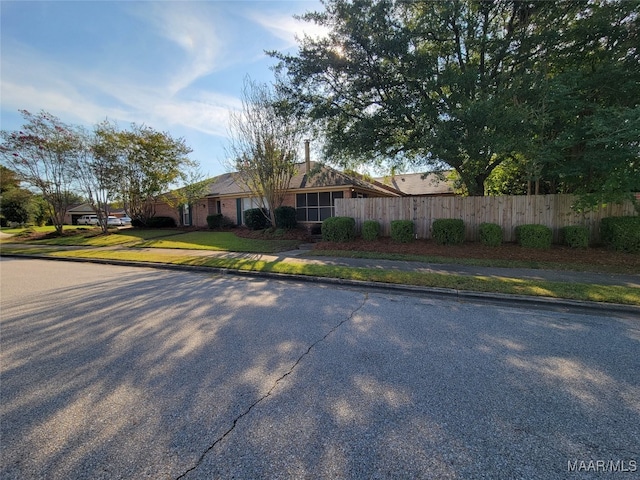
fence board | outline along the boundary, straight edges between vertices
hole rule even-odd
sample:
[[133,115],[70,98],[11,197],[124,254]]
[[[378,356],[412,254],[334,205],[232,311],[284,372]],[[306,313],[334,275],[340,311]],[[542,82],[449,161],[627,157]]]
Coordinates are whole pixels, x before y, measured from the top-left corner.
[[559,243],[559,233],[562,226],[575,225],[583,225],[589,229],[592,244],[600,242],[599,229],[601,219],[609,216],[636,215],[632,202],[620,204],[610,204],[594,212],[578,213],[571,209],[576,199],[573,195],[534,195],[530,196],[496,196],[474,197],[440,196],[430,197],[388,197],[335,199],[336,215],[355,218],[357,233],[361,231],[362,223],[366,220],[377,220],[381,226],[381,235],[390,237],[390,222],[394,220],[414,220],[416,236],[423,239],[431,239],[431,225],[436,218],[461,218],[466,224],[466,241],[479,241],[479,225],[485,222],[498,224],[503,228],[504,241],[509,242],[515,241],[515,227],[524,224],[541,224],[552,228],[554,241]]

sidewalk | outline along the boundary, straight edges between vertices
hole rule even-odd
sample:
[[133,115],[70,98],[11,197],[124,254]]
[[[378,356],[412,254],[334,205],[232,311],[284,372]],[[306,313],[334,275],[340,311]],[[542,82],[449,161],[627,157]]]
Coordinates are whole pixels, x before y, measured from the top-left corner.
[[[273,254],[239,253],[221,251],[151,248],[132,248],[124,246],[98,247],[63,246],[51,247],[57,250],[100,250],[145,253],[173,257],[210,257],[248,260],[267,263],[280,262],[292,264],[325,265],[344,267],[402,271],[496,278],[535,280],[555,282],[640,288],[640,274],[630,275],[517,268],[480,267],[460,265],[374,259],[364,259],[307,255],[312,245],[302,245],[300,249]],[[444,288],[424,287],[301,275],[182,265],[170,263],[152,263],[107,259],[54,257],[21,253],[17,257],[45,258],[52,260],[61,260],[185,270],[214,271],[249,276],[317,282],[335,285],[361,287],[398,292],[453,298],[464,301],[500,303],[511,306],[552,308],[566,310],[597,311],[602,314],[630,314],[632,318],[640,318],[640,306],[623,305],[547,297],[479,292]],[[44,245],[2,244],[2,246],[19,246],[23,248],[42,248]]]
[[[223,251],[155,248],[135,248],[135,251],[141,253],[145,252],[173,256],[210,257],[240,259],[269,262],[283,262],[374,269],[405,271],[472,276],[495,277],[570,283],[580,283],[600,285],[616,285],[636,288],[640,288],[640,273],[636,275],[611,274],[603,273],[534,269],[470,266],[455,264],[443,264],[412,261],[335,257],[306,254],[312,248],[312,244],[302,245],[300,249],[271,254],[227,252]],[[84,249],[118,251],[132,251],[130,247],[118,246],[105,247],[57,246],[52,248],[63,250],[80,250]],[[42,248],[44,245],[14,244],[7,243],[6,246],[14,245],[23,248]]]

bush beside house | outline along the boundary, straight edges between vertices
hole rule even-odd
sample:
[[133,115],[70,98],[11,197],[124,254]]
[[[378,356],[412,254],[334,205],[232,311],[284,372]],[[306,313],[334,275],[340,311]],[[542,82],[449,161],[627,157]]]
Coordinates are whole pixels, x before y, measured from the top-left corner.
[[380,231],[381,227],[379,222],[375,220],[367,220],[363,222],[362,231],[362,236],[364,240],[369,241],[374,241],[378,238]]
[[464,221],[460,219],[435,219],[432,225],[432,235],[436,243],[443,245],[458,245],[463,243],[464,241],[465,232]]
[[262,230],[267,228],[271,225],[267,214],[264,209],[258,208],[252,208],[244,211],[244,222],[247,227],[251,230]]
[[355,239],[355,220],[350,217],[331,217],[323,221],[322,226],[322,240],[332,242],[348,242]]
[[635,253],[640,252],[640,217],[623,216],[621,217],[607,217],[602,219],[601,224],[601,234],[603,243],[614,250]]
[[502,227],[494,223],[483,223],[479,225],[480,242],[484,245],[495,247],[502,245],[503,234]]
[[560,229],[560,243],[568,246],[572,248],[588,248],[589,244],[589,229],[583,226],[565,226]]
[[546,226],[537,224],[529,224],[517,226],[515,230],[517,243],[524,247],[546,249],[550,248],[552,243],[552,229]]
[[290,230],[296,228],[297,224],[296,213],[296,209],[292,207],[288,206],[281,206],[274,210],[276,225],[276,227],[281,229]]
[[409,243],[413,241],[415,237],[414,232],[414,222],[410,220],[396,220],[390,222],[391,233],[391,237],[393,241],[400,243]]

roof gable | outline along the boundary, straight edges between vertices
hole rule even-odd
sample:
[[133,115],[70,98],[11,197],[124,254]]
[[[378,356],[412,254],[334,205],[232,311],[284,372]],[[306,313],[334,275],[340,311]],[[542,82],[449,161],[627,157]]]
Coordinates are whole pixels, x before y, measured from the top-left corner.
[[390,186],[408,195],[443,195],[454,194],[453,184],[448,180],[443,179],[442,175],[437,173],[415,173],[413,174],[403,174],[377,178],[377,180]]
[[[355,174],[349,174],[341,172],[318,162],[310,162],[310,168],[308,173],[306,163],[297,164],[297,172],[291,179],[289,183],[289,190],[298,190],[342,187],[347,188],[356,188],[376,192],[381,195],[398,196],[403,195],[400,191],[391,186],[381,183],[374,179],[369,180]],[[214,178],[208,186],[206,196],[225,196],[250,195],[248,189],[244,188],[237,179],[237,173],[227,173]]]

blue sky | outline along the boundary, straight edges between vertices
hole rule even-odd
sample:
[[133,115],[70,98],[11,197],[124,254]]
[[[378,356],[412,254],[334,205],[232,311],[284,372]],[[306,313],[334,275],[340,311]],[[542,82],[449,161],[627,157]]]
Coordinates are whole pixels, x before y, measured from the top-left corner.
[[190,157],[200,162],[203,173],[211,176],[223,173],[229,110],[239,109],[243,80],[248,74],[254,81],[272,82],[274,60],[264,54],[264,50],[297,51],[296,35],[322,33],[314,26],[294,19],[292,15],[322,9],[322,5],[316,0],[281,1],[268,0],[254,1],[2,1],[0,5],[1,32],[0,57],[0,129],[18,130],[24,121],[17,110],[24,109],[34,112],[44,110],[57,116],[67,123],[91,126],[107,118],[126,128],[133,121],[183,138],[193,151]]

